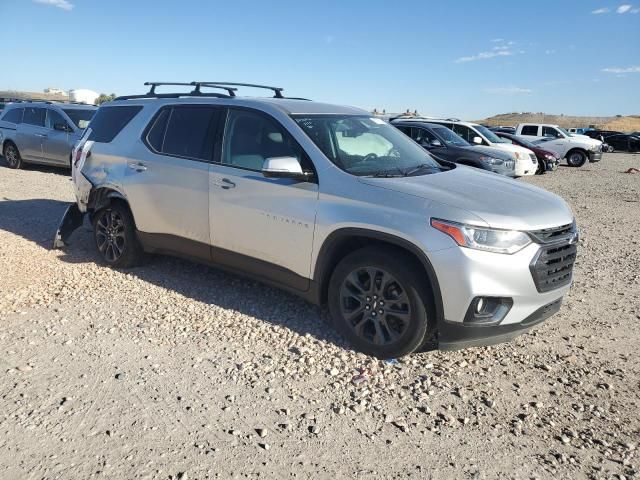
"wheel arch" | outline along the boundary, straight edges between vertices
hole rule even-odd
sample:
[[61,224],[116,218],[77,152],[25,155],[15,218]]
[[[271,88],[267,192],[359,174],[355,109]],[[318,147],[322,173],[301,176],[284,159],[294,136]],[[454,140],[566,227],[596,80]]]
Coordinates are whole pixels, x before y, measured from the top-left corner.
[[572,148],[571,148],[565,153],[564,158],[567,159],[571,154],[572,153],[578,151],[588,157],[588,151],[582,147],[574,147]]
[[89,210],[95,212],[110,205],[112,202],[117,201],[124,203],[131,212],[131,209],[125,195],[114,187],[107,185],[93,188],[90,192],[88,206]]
[[325,304],[327,300],[329,280],[337,264],[348,254],[366,246],[376,246],[394,248],[404,252],[418,261],[418,265],[430,287],[430,292],[436,315],[436,324],[439,325],[444,317],[444,312],[441,293],[438,278],[430,261],[424,252],[410,241],[392,234],[365,229],[348,227],[334,231],[326,238],[319,252],[314,269],[313,282],[317,287],[316,298],[318,304]]

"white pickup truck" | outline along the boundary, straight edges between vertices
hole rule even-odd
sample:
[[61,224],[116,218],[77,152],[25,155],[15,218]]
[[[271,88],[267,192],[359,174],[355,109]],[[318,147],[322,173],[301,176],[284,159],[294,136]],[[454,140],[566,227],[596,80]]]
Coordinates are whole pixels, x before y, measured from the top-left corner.
[[539,143],[543,144],[542,148],[555,152],[565,159],[570,166],[577,167],[583,166],[587,161],[594,162],[600,161],[602,157],[602,142],[583,135],[571,134],[558,125],[529,123],[523,123],[517,125],[515,134],[526,138],[534,143]]

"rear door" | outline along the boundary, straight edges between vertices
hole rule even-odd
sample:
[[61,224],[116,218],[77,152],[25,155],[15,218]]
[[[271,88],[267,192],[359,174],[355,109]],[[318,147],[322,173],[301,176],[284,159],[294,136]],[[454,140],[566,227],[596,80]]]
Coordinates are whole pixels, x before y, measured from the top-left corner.
[[[56,111],[52,109],[47,109],[46,113],[45,126],[47,131],[47,135],[44,139],[43,146],[43,155],[46,160],[62,165],[69,165],[69,158],[71,147],[71,142],[72,128],[64,118]],[[60,129],[64,126],[67,130],[56,130],[56,124]]]
[[264,113],[249,109],[229,109],[226,120],[221,160],[211,165],[210,173],[211,193],[210,214],[211,236],[215,261],[300,290],[307,290],[309,285],[310,265],[318,195],[318,181],[304,181],[282,178],[267,178],[260,172],[265,158],[282,157],[296,157],[305,171],[313,170],[313,166],[302,149],[276,120]]
[[130,204],[138,230],[145,236],[145,243],[162,250],[170,250],[201,258],[210,258],[209,205],[209,165],[215,149],[214,138],[222,110],[210,105],[165,105],[154,115],[143,135],[145,150],[128,159],[123,182],[124,190]]
[[42,162],[44,158],[43,153],[43,144],[48,132],[45,126],[46,109],[41,107],[25,107],[22,123],[17,126],[16,141],[18,148],[23,159],[30,161]]

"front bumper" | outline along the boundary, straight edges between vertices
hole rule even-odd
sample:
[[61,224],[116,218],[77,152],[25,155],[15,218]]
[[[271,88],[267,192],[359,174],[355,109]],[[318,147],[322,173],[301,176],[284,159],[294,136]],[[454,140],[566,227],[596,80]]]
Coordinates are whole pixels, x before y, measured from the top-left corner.
[[[430,253],[429,257],[439,282],[443,308],[443,316],[438,324],[440,346],[444,349],[452,349],[475,345],[488,345],[509,340],[544,320],[556,312],[564,295],[569,291],[570,283],[563,283],[560,287],[545,291],[539,291],[531,271],[531,265],[546,246],[533,243],[513,255],[498,254],[459,247],[448,248]],[[512,303],[507,313],[498,321],[482,325],[477,323],[465,322],[465,318],[472,302],[478,297],[509,299]]]
[[589,161],[592,162],[598,162],[602,159],[603,153],[601,152],[589,152]]
[[469,325],[456,322],[451,322],[443,321],[439,328],[439,348],[442,350],[454,350],[471,347],[492,345],[509,341],[540,323],[559,311],[563,299],[561,298],[541,307],[517,324],[499,325],[490,325],[486,326],[478,325]]

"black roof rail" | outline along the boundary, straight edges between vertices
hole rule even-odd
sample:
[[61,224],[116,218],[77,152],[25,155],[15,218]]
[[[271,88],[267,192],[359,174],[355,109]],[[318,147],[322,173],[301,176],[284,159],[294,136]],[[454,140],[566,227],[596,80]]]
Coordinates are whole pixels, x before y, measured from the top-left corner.
[[242,86],[246,87],[259,88],[271,90],[274,92],[274,98],[285,98],[282,94],[284,89],[280,87],[267,86],[263,85],[255,84],[242,83],[232,82],[227,82],[203,81],[201,82],[192,82],[195,83],[199,83],[206,86],[212,85],[221,86],[225,85],[236,86]]

